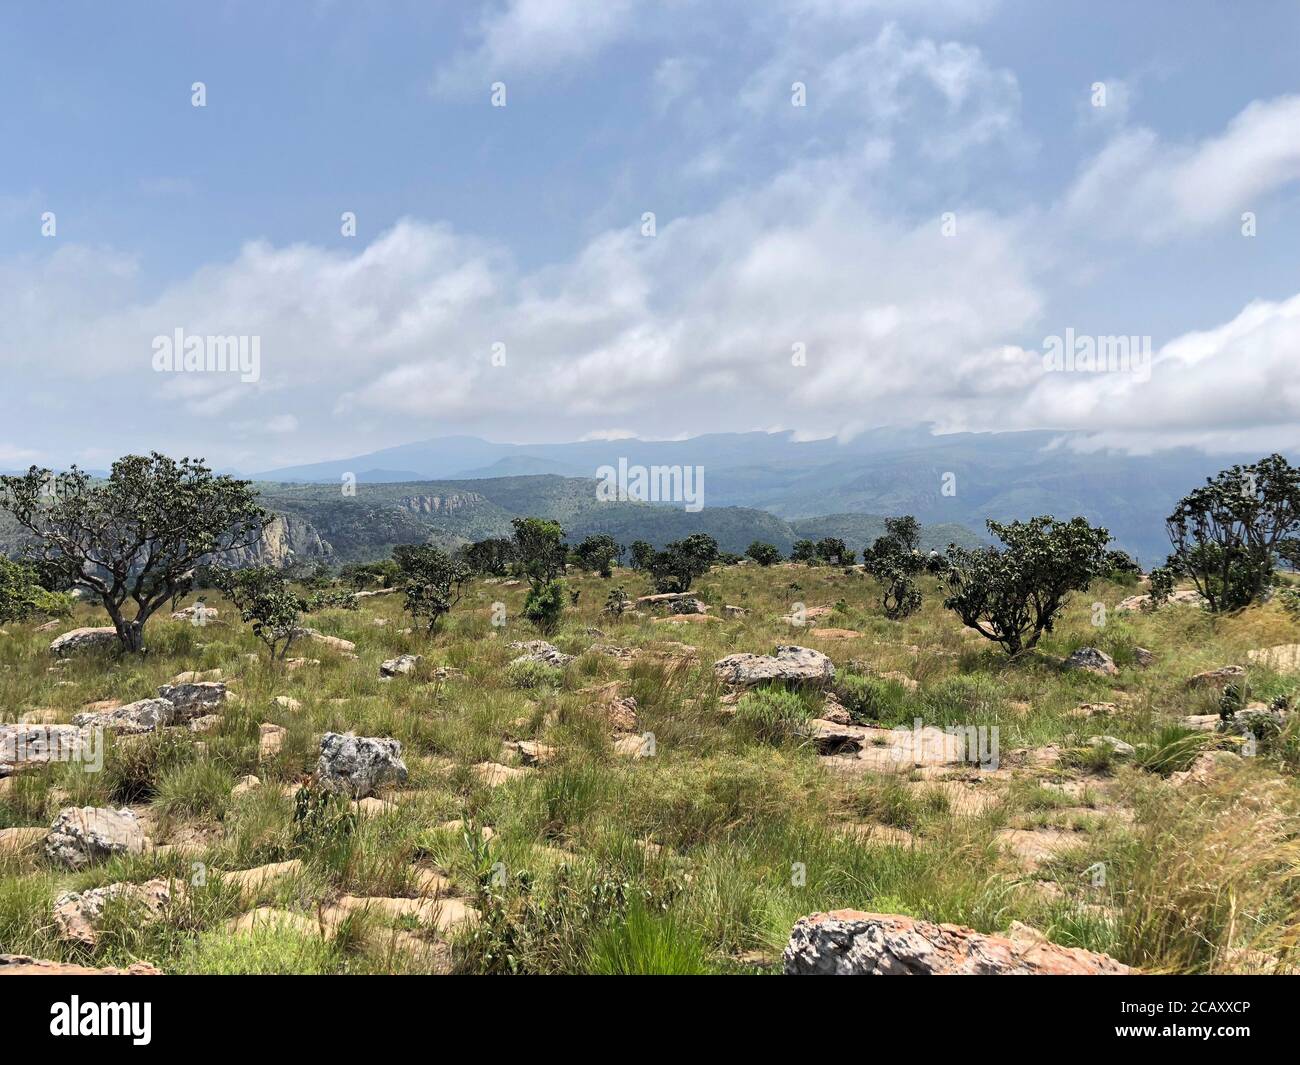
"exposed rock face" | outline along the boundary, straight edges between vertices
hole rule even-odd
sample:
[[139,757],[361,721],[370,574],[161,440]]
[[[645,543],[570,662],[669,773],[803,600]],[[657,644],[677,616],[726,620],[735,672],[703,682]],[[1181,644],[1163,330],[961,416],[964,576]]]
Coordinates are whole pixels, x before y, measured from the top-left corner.
[[56,898],[53,910],[53,920],[61,938],[94,947],[98,938],[98,926],[106,907],[113,901],[120,900],[135,911],[139,918],[145,920],[156,918],[167,908],[173,897],[173,892],[182,893],[185,887],[181,882],[155,878],[142,884],[116,883],[82,892],[65,892]]
[[410,674],[422,660],[422,655],[404,654],[395,658],[383,661],[379,667],[380,677],[389,677]]
[[513,650],[520,650],[525,652],[511,662],[514,664],[524,662],[537,662],[557,668],[563,668],[574,660],[574,656],[563,653],[546,641],[534,640],[523,642],[512,642],[509,647]]
[[960,926],[922,922],[909,917],[844,910],[802,917],[795,925],[783,956],[786,975],[1123,975],[1137,972],[1106,955],[1057,945],[1031,937],[1010,938],[982,934]]
[[1068,656],[1063,667],[1068,670],[1082,670],[1105,676],[1113,676],[1118,674],[1118,670],[1113,660],[1109,655],[1097,648],[1087,647],[1077,649]]
[[44,959],[36,959],[30,956],[14,954],[0,954],[0,975],[56,975],[67,976],[110,975],[162,975],[162,971],[147,962],[135,962],[125,969],[110,967],[99,969]]
[[431,514],[448,513],[486,503],[486,498],[478,493],[465,492],[448,494],[443,496],[429,495],[406,496],[398,500],[398,506],[413,513],[427,513]]
[[660,593],[640,597],[635,600],[635,607],[640,610],[655,611],[673,615],[702,614],[707,613],[708,608],[702,601],[687,593]]
[[1251,650],[1247,652],[1248,659],[1283,674],[1293,674],[1300,673],[1300,644],[1289,644]]
[[208,560],[236,568],[258,565],[283,568],[293,562],[329,559],[334,553],[333,547],[323,539],[311,523],[294,515],[276,514],[263,532],[257,544],[249,548],[243,548],[213,556]]
[[145,849],[147,841],[143,829],[134,813],[125,808],[117,810],[87,806],[65,808],[57,816],[45,841],[45,854],[52,863],[77,869],[119,853],[140,853]]
[[61,635],[51,642],[48,649],[49,653],[56,657],[65,657],[69,655],[94,650],[112,648],[119,645],[118,637],[114,627],[85,627],[72,630]]
[[[1202,606],[1206,602],[1199,592],[1193,589],[1183,589],[1172,592],[1167,601],[1171,605],[1189,605]],[[1127,597],[1114,607],[1117,612],[1135,611],[1146,608],[1152,602],[1149,594],[1141,594]]]
[[193,718],[216,712],[230,696],[225,685],[217,680],[164,685],[158,689],[158,696],[173,703],[176,711],[176,723],[183,723]]
[[152,732],[159,728],[172,724],[176,716],[176,709],[172,701],[162,698],[154,698],[137,701],[105,712],[86,711],[74,715],[73,722],[77,726],[102,728],[123,735],[136,735]]
[[79,756],[83,748],[86,738],[81,729],[75,725],[32,724],[0,725],[0,778],[32,766],[71,760]]
[[836,723],[825,719],[809,721],[811,739],[830,768],[850,773],[901,773],[924,767],[976,763],[996,759],[996,751],[989,749],[981,750],[978,740],[972,744],[968,737],[931,726],[892,729]]
[[316,773],[319,784],[326,789],[348,795],[351,799],[361,799],[371,794],[380,786],[387,783],[403,783],[407,778],[407,768],[401,758],[401,743],[394,738],[359,737],[351,734],[326,733],[322,739]]
[[714,671],[724,682],[739,686],[747,686],[770,681],[801,684],[824,684],[835,680],[835,667],[830,658],[817,650],[791,645],[778,645],[773,656],[763,656],[746,653],[729,655],[714,663]]

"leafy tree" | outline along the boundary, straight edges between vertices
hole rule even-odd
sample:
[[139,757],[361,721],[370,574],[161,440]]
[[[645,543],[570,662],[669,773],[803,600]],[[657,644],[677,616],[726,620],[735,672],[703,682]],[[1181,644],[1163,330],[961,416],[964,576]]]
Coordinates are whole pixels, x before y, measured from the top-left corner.
[[555,630],[563,613],[567,588],[563,580],[553,579],[536,583],[529,589],[522,611],[523,616],[532,623],[544,634],[549,634]]
[[470,580],[471,572],[466,564],[450,557],[443,551],[431,544],[397,546],[393,553],[399,572],[399,583],[404,593],[404,606],[414,619],[425,621],[427,634],[433,634],[442,619],[462,598],[464,584]]
[[1092,527],[1080,516],[1066,523],[1042,515],[1025,522],[1016,521],[1004,524],[989,520],[986,526],[1005,546],[970,549],[950,545],[948,584],[951,593],[943,605],[956,612],[964,624],[1003,646],[1013,656],[1036,646],[1043,632],[1051,632],[1070,591],[1083,590],[1104,570],[1106,545],[1110,538],[1106,529]]
[[817,545],[810,539],[800,539],[793,544],[790,557],[792,561],[807,564],[815,564],[817,560]]
[[[33,538],[25,550],[39,565],[53,571],[72,586],[85,588],[98,595],[113,623],[124,651],[143,651],[143,629],[149,618],[181,589],[188,588],[194,567],[211,556],[255,545],[270,517],[258,504],[252,483],[214,474],[199,460],[175,460],[155,452],[148,456],[126,456],[114,462],[107,480],[94,480],[76,467],[58,476],[33,466],[23,475],[0,477],[0,503]],[[134,616],[128,616],[128,601],[134,605]]]
[[827,537],[817,542],[815,550],[817,558],[828,565],[837,566],[852,565],[856,554],[848,550],[846,544],[841,538]]
[[1300,472],[1278,454],[1273,454],[1253,464],[1232,466],[1182,498],[1165,523],[1173,550],[1165,566],[1191,579],[1213,612],[1236,610],[1263,599],[1271,581],[1279,550],[1290,552],[1289,542],[1300,528]]
[[39,574],[35,567],[15,562],[0,556],[0,623],[24,620],[35,614],[64,616],[71,612],[71,598],[65,594],[49,591],[41,585]]
[[872,547],[863,551],[864,568],[882,587],[881,605],[886,616],[896,621],[914,613],[921,605],[922,597],[915,578],[925,566],[925,559],[919,551],[920,526],[912,516],[886,521],[886,534],[876,540]]
[[504,576],[515,559],[515,546],[513,541],[507,538],[490,538],[467,545],[462,551],[463,560],[473,573],[488,576]]
[[1122,550],[1114,549],[1106,552],[1104,563],[1104,571],[1107,577],[1112,580],[1123,580],[1141,576],[1141,568],[1138,562],[1131,556]]
[[613,537],[606,534],[594,534],[588,536],[574,549],[573,554],[576,562],[583,570],[599,572],[600,576],[608,578],[612,575],[611,567],[616,561],[620,561],[624,553],[624,548],[615,541]]
[[629,552],[630,556],[629,562],[632,569],[644,571],[648,570],[656,552],[652,545],[642,540],[636,540],[630,545]]
[[258,566],[235,570],[217,568],[212,571],[212,580],[239,612],[242,620],[252,624],[253,634],[267,646],[272,661],[284,658],[294,640],[303,633],[298,620],[308,604],[292,588],[289,582],[281,572],[269,567]]
[[769,543],[754,540],[747,548],[745,554],[761,566],[767,567],[780,562],[782,557],[777,547]]
[[564,531],[557,521],[533,517],[513,519],[515,556],[524,573],[535,587],[560,577],[564,571],[567,549],[563,542]]
[[654,556],[650,568],[657,589],[662,592],[687,592],[693,581],[704,574],[717,561],[719,554],[717,542],[712,536],[697,533],[666,545],[664,550]]
[[604,612],[615,617],[620,617],[630,608],[630,598],[622,587],[609,590],[604,608]]
[[392,558],[372,562],[347,564],[340,570],[340,578],[346,583],[358,590],[373,586],[382,588],[395,586],[398,578],[398,566]]

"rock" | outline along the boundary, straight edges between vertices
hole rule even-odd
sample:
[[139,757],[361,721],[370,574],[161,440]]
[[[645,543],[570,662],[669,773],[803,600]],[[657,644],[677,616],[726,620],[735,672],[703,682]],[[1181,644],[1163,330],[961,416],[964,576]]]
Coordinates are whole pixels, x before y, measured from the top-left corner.
[[175,723],[180,724],[196,717],[215,712],[228,700],[229,694],[224,683],[216,681],[205,681],[163,685],[158,690],[159,698],[168,700],[175,706],[176,714]]
[[574,656],[561,652],[550,643],[540,640],[533,640],[524,642],[513,642],[509,645],[512,650],[519,650],[525,652],[512,661],[512,665],[525,662],[535,662],[562,669],[574,660]]
[[49,830],[37,825],[36,827],[14,827],[0,830],[0,856],[7,855],[18,855],[37,849],[43,842]]
[[802,626],[819,619],[830,616],[833,612],[833,608],[820,606],[806,608],[801,611],[782,616],[781,620],[791,625]]
[[699,614],[707,613],[708,608],[702,601],[687,593],[661,593],[639,597],[635,601],[634,606],[639,609],[676,615]]
[[101,728],[123,735],[137,735],[153,732],[174,722],[176,717],[176,707],[170,700],[162,698],[150,698],[131,703],[103,713],[81,712],[73,716],[73,724],[82,727]]
[[218,619],[219,613],[217,609],[195,604],[171,613],[170,619],[180,621],[211,621]]
[[985,935],[957,925],[935,924],[903,916],[843,910],[802,917],[795,925],[783,955],[784,972],[789,975],[1123,975],[1137,972],[1105,955],[1040,941]]
[[125,969],[110,967],[96,969],[75,964],[35,958],[27,955],[9,954],[0,954],[0,975],[40,976],[44,975],[65,976],[116,975],[163,975],[161,970],[146,962],[134,962]]
[[[461,819],[455,819],[439,823],[438,828],[442,830],[452,832],[458,835],[464,834],[469,828],[468,823]],[[482,842],[489,842],[495,837],[495,831],[489,826],[481,826],[478,831]]]
[[324,930],[319,922],[311,919],[302,914],[275,907],[260,907],[227,922],[224,927],[228,934],[237,936],[272,930],[291,931],[303,936],[324,936]]
[[686,614],[674,614],[651,619],[653,624],[669,624],[673,625],[694,624],[712,624],[719,623],[721,619],[711,615],[699,613],[690,613]]
[[1109,735],[1095,735],[1088,738],[1087,745],[1094,747],[1109,747],[1116,758],[1127,758],[1133,756],[1136,752],[1135,748],[1130,744],[1116,737]]
[[640,655],[639,649],[605,644],[596,644],[587,649],[589,653],[598,654],[614,658],[622,662],[630,662]]
[[296,712],[302,710],[302,703],[295,698],[284,695],[276,695],[273,700],[277,706],[290,712]]
[[48,648],[49,653],[57,658],[88,651],[113,648],[120,645],[115,627],[110,626],[105,627],[85,627],[72,630],[61,635],[52,641]]
[[58,814],[45,840],[45,854],[51,862],[77,870],[114,854],[141,853],[146,849],[147,841],[144,831],[136,815],[127,808],[118,809],[88,807],[67,807]]
[[1197,731],[1215,731],[1222,720],[1219,714],[1204,714],[1202,715],[1188,715],[1181,718],[1179,723],[1182,727]]
[[1231,683],[1239,683],[1245,679],[1246,673],[1244,667],[1237,665],[1230,665],[1196,674],[1187,681],[1188,687],[1199,688],[1213,688],[1221,690]]
[[882,680],[891,681],[899,685],[909,691],[915,691],[919,689],[919,682],[901,671],[892,670],[883,672],[879,675]]
[[494,788],[525,775],[527,770],[492,762],[482,762],[474,765],[471,770],[479,782],[490,788]]
[[403,654],[395,658],[386,660],[380,664],[379,671],[381,677],[389,678],[399,675],[409,675],[423,659],[421,655]]
[[632,734],[621,736],[614,741],[613,746],[614,752],[617,756],[639,760],[650,756],[651,745],[646,736]]
[[386,783],[405,783],[408,769],[401,758],[402,743],[392,738],[358,737],[350,733],[342,734],[327,732],[321,740],[316,772],[316,778],[321,787],[357,799],[364,798]]
[[82,892],[65,892],[56,898],[53,910],[53,919],[60,938],[94,947],[98,938],[98,924],[110,902],[119,901],[132,909],[135,920],[146,921],[158,918],[170,905],[174,898],[184,895],[183,882],[164,879],[153,879],[142,884],[116,883]]
[[279,753],[282,747],[288,730],[282,726],[270,723],[260,723],[259,728],[259,761],[266,761]]
[[355,653],[355,643],[338,637],[326,635],[310,627],[304,627],[299,630],[299,636],[305,636],[333,650],[347,654]]
[[199,734],[211,732],[218,728],[224,719],[222,715],[210,714],[194,718],[187,724],[190,732]]
[[1118,704],[1111,702],[1103,702],[1099,703],[1082,703],[1068,712],[1067,716],[1079,719],[1088,719],[1095,716],[1113,716],[1118,714],[1122,711]]
[[[1183,589],[1172,592],[1167,601],[1169,605],[1188,605],[1203,606],[1206,602],[1199,592],[1193,589]],[[1141,594],[1128,597],[1123,600],[1114,608],[1116,612],[1122,612],[1142,610],[1147,608],[1151,601],[1150,594]]]
[[824,764],[833,769],[851,773],[871,772],[886,773],[901,773],[920,768],[968,763],[977,764],[978,755],[991,756],[992,752],[969,751],[966,736],[945,731],[934,726],[899,726],[893,729],[839,724],[824,720],[812,720],[810,724],[812,740],[824,757]]
[[1218,771],[1244,764],[1241,755],[1226,751],[1215,751],[1200,754],[1186,771],[1171,773],[1168,780],[1171,785],[1179,787],[1189,784],[1207,786]]
[[1288,644],[1247,651],[1247,657],[1251,662],[1259,664],[1282,674],[1293,674],[1300,673],[1300,644]]
[[220,681],[223,677],[223,671],[219,668],[215,668],[205,671],[187,671],[177,674],[170,682],[175,685],[188,684],[207,681]]
[[1156,655],[1148,649],[1136,645],[1133,650],[1135,664],[1140,668],[1145,669],[1154,663]]
[[557,753],[556,747],[534,741],[527,740],[525,741],[516,741],[507,745],[512,750],[519,755],[521,762],[528,766],[541,766],[553,761]]
[[723,610],[724,616],[732,618],[741,618],[745,617],[749,614],[749,610],[740,606],[730,605],[724,605]]
[[261,781],[256,775],[246,775],[240,778],[232,789],[230,794],[232,798],[237,798],[261,787]]
[[835,680],[835,667],[830,658],[817,650],[790,645],[778,645],[773,656],[763,656],[745,653],[730,655],[714,663],[713,670],[724,682],[738,686],[746,686],[771,681],[801,684],[823,684]]
[[825,640],[843,640],[860,638],[863,634],[856,630],[837,628],[814,628],[809,631],[809,635],[813,638]]
[[5,777],[22,770],[55,762],[65,762],[80,758],[90,739],[78,725],[36,724],[0,725],[0,777]]
[[1097,648],[1092,647],[1078,648],[1068,656],[1064,663],[1064,669],[1069,670],[1082,670],[1105,676],[1115,676],[1119,672],[1113,660],[1109,655]]
[[852,723],[851,714],[839,701],[833,693],[828,693],[824,701],[820,719],[835,725],[848,725]]
[[250,869],[224,872],[220,873],[222,881],[233,885],[238,888],[242,900],[247,903],[255,899],[264,888],[278,880],[300,874],[303,868],[301,859],[292,859],[286,861],[264,865]]
[[62,714],[59,710],[52,708],[41,708],[23,712],[18,719],[18,724],[37,725],[45,725],[58,723]]

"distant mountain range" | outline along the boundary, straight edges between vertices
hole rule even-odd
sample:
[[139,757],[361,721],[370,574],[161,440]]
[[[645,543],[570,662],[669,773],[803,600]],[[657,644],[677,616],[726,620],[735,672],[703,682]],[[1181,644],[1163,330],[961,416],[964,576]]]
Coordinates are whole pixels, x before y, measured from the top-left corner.
[[[698,530],[713,532],[728,550],[740,550],[753,538],[767,539],[785,548],[788,540],[834,525],[855,549],[873,537],[886,517],[910,512],[926,525],[982,535],[985,519],[1008,520],[1046,513],[1061,517],[1080,515],[1109,529],[1118,545],[1151,566],[1162,561],[1168,549],[1163,522],[1181,496],[1227,465],[1258,460],[1257,453],[1211,457],[1188,447],[1143,455],[1076,449],[1077,434],[1046,431],[933,435],[926,427],[874,429],[842,444],[834,439],[799,441],[790,433],[711,434],[679,441],[617,440],[525,445],[496,443],[469,436],[445,437],[332,461],[268,471],[255,476],[283,487],[263,486],[269,497],[289,507],[295,498],[287,484],[330,484],[337,500],[342,477],[351,474],[361,486],[393,486],[398,496],[473,493],[485,501],[464,514],[403,517],[459,537],[474,529],[500,530],[500,519],[525,512],[565,518],[546,507],[584,497],[592,506],[574,504],[567,517],[574,534],[605,530],[628,539],[662,540]],[[673,507],[596,503],[592,479],[600,466],[616,466],[621,457],[630,464],[700,466],[704,471],[704,510],[691,515]],[[336,545],[342,551],[351,538],[344,535]]]

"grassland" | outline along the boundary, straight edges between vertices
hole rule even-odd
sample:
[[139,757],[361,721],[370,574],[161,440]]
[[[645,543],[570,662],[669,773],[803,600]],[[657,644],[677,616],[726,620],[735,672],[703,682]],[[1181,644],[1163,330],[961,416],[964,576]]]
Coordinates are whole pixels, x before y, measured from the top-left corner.
[[[1112,606],[1135,589],[1101,582],[1076,599],[1037,653],[1010,664],[996,647],[963,629],[928,581],[922,611],[900,624],[881,617],[874,584],[859,573],[798,566],[714,568],[695,589],[718,617],[727,603],[748,613],[695,623],[603,614],[607,591],[649,592],[641,574],[569,575],[579,599],[550,640],[577,658],[563,669],[512,666],[511,642],[538,636],[518,617],[525,586],[478,580],[435,637],[411,631],[397,595],[311,616],[312,627],[356,643],[355,659],[305,639],[290,652],[304,663],[277,665],[216,596],[219,617],[202,626],[161,618],[150,624],[147,656],[84,655],[55,666],[45,647],[60,630],[105,622],[87,606],[52,632],[12,623],[0,639],[0,706],[7,721],[25,714],[63,723],[94,701],[145,699],[180,672],[218,670],[234,695],[210,732],[175,728],[111,743],[100,773],[75,762],[30,769],[0,783],[0,828],[47,826],[66,805],[130,805],[143,819],[156,848],[73,872],[48,867],[38,847],[0,852],[0,951],[100,965],[146,960],[169,972],[722,972],[773,973],[794,920],[807,913],[844,907],[911,915],[996,932],[1022,921],[1058,943],[1098,950],[1153,972],[1285,971],[1294,964],[1300,863],[1300,743],[1293,723],[1252,757],[1226,761],[1201,782],[1179,778],[1205,750],[1234,747],[1235,739],[1180,726],[1183,716],[1216,712],[1217,693],[1187,688],[1191,674],[1232,663],[1248,665],[1253,699],[1290,694],[1300,681],[1248,662],[1248,650],[1300,642],[1300,626],[1274,603],[1221,619],[1186,605],[1095,619],[1094,601]],[[809,738],[807,722],[823,713],[824,692],[725,692],[710,665],[729,652],[769,653],[778,642],[820,648],[836,661],[841,702],[864,724],[996,727],[1001,759],[996,772],[963,766],[882,774],[833,772]],[[400,739],[410,778],[376,803],[295,819],[295,798],[327,729]],[[160,877],[184,880],[185,895],[155,920],[110,904],[94,947],[61,939],[50,912],[59,893]],[[614,695],[635,697],[638,735],[653,735],[653,755],[633,758],[600,709]],[[1099,646],[1121,667],[1115,678],[1061,670],[1060,659],[1079,646]],[[861,633],[832,640],[782,620],[796,602],[832,610],[813,625]],[[262,906],[299,917],[232,934],[231,921]],[[424,656],[412,674],[381,681],[378,663],[405,652]],[[453,898],[480,917],[452,925],[422,903]],[[257,886],[227,874],[281,862],[296,863]],[[263,722],[286,729],[278,754],[258,753]],[[1136,746],[1129,759],[1085,743],[1103,733]],[[543,764],[527,768],[514,742],[541,742]],[[482,762],[519,769],[489,783]],[[591,651],[593,644],[633,649],[632,658]],[[232,787],[249,774],[261,783],[232,797]],[[493,603],[506,604],[507,624],[493,626]],[[1136,665],[1135,647],[1155,652],[1147,669]],[[1083,719],[1081,704],[1112,704]]]

